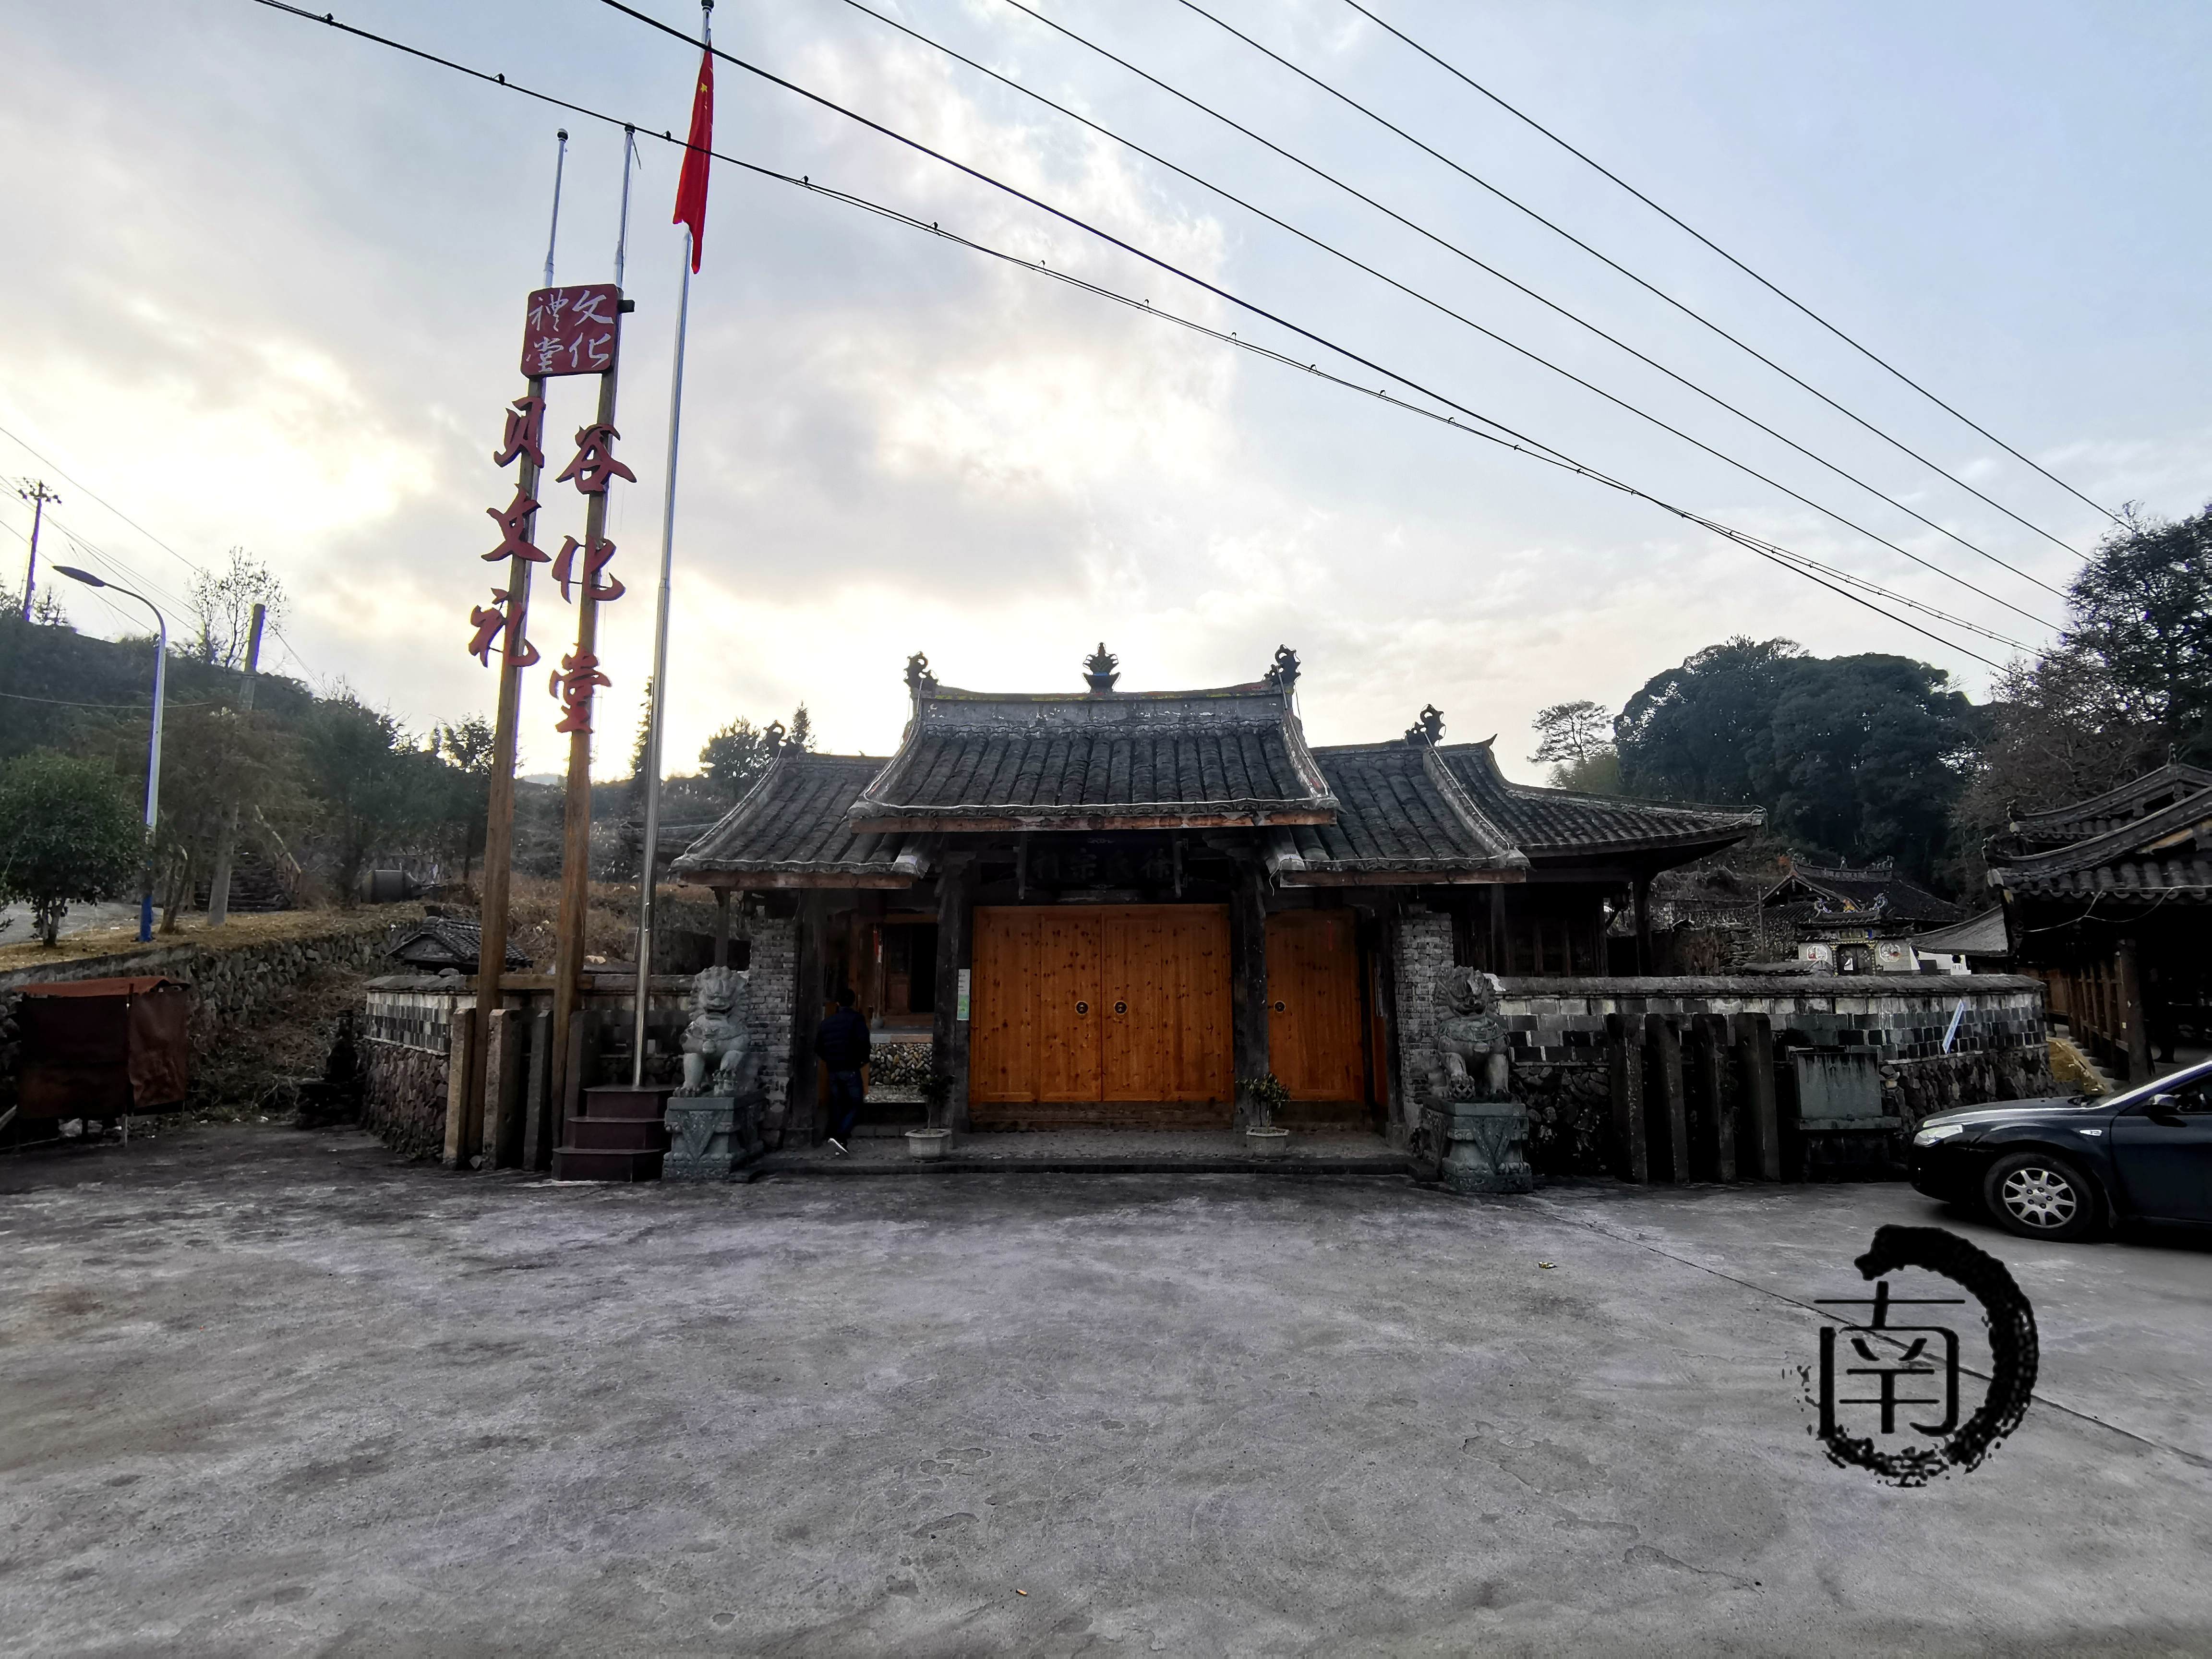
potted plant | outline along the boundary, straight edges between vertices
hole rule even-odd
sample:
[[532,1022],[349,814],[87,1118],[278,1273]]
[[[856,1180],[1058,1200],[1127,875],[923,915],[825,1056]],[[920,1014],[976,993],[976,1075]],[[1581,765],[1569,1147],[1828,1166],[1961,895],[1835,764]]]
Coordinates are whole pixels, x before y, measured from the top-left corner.
[[1290,1131],[1274,1126],[1274,1115],[1290,1101],[1289,1089],[1272,1073],[1249,1081],[1245,1091],[1251,1107],[1251,1118],[1246,1131],[1248,1150],[1256,1156],[1273,1158],[1285,1154]]
[[906,1132],[905,1138],[910,1157],[920,1159],[935,1160],[943,1158],[951,1131],[942,1124],[953,1080],[950,1073],[936,1070],[921,1085],[926,1106],[926,1127]]

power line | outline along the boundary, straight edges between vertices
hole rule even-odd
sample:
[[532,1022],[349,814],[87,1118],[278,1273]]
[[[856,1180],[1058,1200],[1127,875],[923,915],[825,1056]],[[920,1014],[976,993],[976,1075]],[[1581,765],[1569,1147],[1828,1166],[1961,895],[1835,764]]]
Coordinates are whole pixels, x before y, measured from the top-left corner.
[[[1419,149],[1502,201],[1586,252],[1780,374],[1876,436],[2078,559],[2079,551],[1822,392],[1736,336],[1459,163],[1352,98],[1189,0],[1177,0],[1180,4]],[[1026,11],[1018,0],[1007,1]]]
[[[1422,388],[1422,392],[1486,425],[1496,426],[1508,435],[1503,438],[1472,427],[1460,426],[1455,416],[1441,415],[1435,411],[1393,396],[1386,391],[1371,391],[1345,377],[1318,369],[1316,365],[1304,363],[1280,351],[1154,307],[1148,300],[1141,300],[1121,294],[1066,272],[1049,269],[1041,261],[1036,264],[944,229],[935,222],[925,222],[915,216],[827,185],[814,184],[808,176],[795,177],[710,149],[705,153],[755,175],[798,187],[975,252],[985,256],[1101,297],[1126,307],[1173,324],[1291,368],[1295,368],[1439,423],[1449,425],[1454,429],[1594,480],[1625,494],[1651,503],[1669,513],[1719,534],[1834,592],[1936,642],[1994,668],[2002,666],[1991,659],[1903,617],[1898,617],[1843,588],[1838,587],[1805,567],[1825,569],[1801,556],[1791,555],[1778,557],[1772,544],[1674,505],[1587,466],[1537,441],[1503,426]],[[591,107],[509,81],[505,76],[477,70],[422,49],[352,25],[343,23],[327,15],[319,15],[278,0],[253,0],[256,3],[283,11],[308,21],[321,23],[347,33],[455,71],[461,74],[590,118],[599,120],[611,126],[630,126],[650,136],[650,130]],[[1047,208],[1052,213],[1131,252],[1147,262],[1211,290],[1211,286],[1158,258],[1117,240],[1102,231],[1097,231],[1059,210]],[[1322,337],[1285,321],[1279,325],[1365,367],[1375,367]],[[1931,609],[1903,595],[1893,593],[1856,578],[1846,578],[1897,602],[1927,613]],[[675,139],[672,132],[665,131],[659,137],[665,142],[690,149],[688,141]],[[892,135],[910,146],[935,156],[936,153],[898,135]],[[1258,307],[1224,294],[1223,297],[1246,309],[1259,311]],[[1998,635],[1991,637],[2021,649],[2028,648]],[[998,184],[997,180],[987,180],[1001,189],[1019,196],[1012,187]],[[666,33],[678,33],[657,23],[653,25]],[[974,173],[956,161],[948,163],[964,171]],[[827,105],[829,100],[818,98],[817,94],[805,94]],[[755,70],[767,78],[777,80],[765,71]],[[1280,321],[1269,313],[1260,312],[1271,320]],[[1415,382],[1402,380],[1403,385],[1414,386]],[[1975,624],[1961,623],[1965,627],[1974,628]],[[729,56],[716,49],[718,56]],[[866,122],[866,118],[853,118]]]
[[2125,529],[2125,520],[1998,437],[1723,248],[1578,148],[1385,20],[1357,0],[1346,0],[1346,3],[1411,48],[1606,178],[1877,366],[2078,500]]
[[[1856,532],[2043,628],[2057,625],[1913,553],[1551,360],[1194,173],[857,0],[842,3],[1100,134],[1333,256]],[[1867,492],[2012,574],[2063,598],[2059,591],[1964,538],[1576,313],[1432,233],[1420,232],[1483,270],[1662,373]],[[1371,199],[1262,138],[1256,140],[1364,200]],[[1054,27],[1117,64],[1122,61],[1054,23]],[[1419,231],[1422,228],[1377,203],[1374,206]]]

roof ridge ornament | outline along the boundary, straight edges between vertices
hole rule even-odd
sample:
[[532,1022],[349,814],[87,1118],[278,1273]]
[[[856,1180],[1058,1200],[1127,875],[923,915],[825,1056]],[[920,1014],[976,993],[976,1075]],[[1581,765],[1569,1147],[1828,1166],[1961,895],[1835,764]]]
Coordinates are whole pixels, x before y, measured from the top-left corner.
[[1405,742],[1417,746],[1425,744],[1431,747],[1440,744],[1444,728],[1443,718],[1440,710],[1431,703],[1424,708],[1415,724],[1408,728],[1405,735]]
[[1273,665],[1263,678],[1266,684],[1287,692],[1294,687],[1301,671],[1297,653],[1285,645],[1279,645],[1273,654]]
[[918,651],[908,656],[905,669],[905,680],[911,692],[918,696],[935,690],[938,683],[930,671],[929,661],[925,653]]
[[762,733],[763,745],[771,761],[780,756],[787,738],[786,727],[779,721],[772,721]]
[[1118,658],[1108,651],[1102,639],[1095,653],[1083,659],[1090,692],[1095,695],[1103,695],[1112,691],[1118,678]]

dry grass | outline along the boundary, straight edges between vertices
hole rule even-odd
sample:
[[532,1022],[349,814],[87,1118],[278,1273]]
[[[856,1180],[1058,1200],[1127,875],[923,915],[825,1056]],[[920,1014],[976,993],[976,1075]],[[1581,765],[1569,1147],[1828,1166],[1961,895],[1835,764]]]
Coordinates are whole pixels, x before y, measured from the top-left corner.
[[[535,968],[550,971],[556,951],[560,883],[557,879],[518,874],[512,877],[510,906],[510,940],[530,957]],[[586,957],[611,962],[634,960],[635,951],[638,897],[635,884],[592,883],[584,931]]]
[[279,1109],[288,1116],[293,1107],[289,1098],[278,1103],[271,1097],[285,1082],[321,1077],[341,1019],[350,1013],[357,1019],[363,1003],[365,981],[376,969],[329,967],[317,969],[282,993],[252,1022],[231,1028],[211,1054],[195,1060],[187,1109],[196,1121],[238,1121]]
[[135,925],[64,936],[52,950],[33,940],[0,946],[0,972],[69,963],[106,955],[163,950],[190,943],[216,951],[322,935],[343,915],[353,914],[388,924],[421,915],[420,905],[393,904],[350,914],[321,908],[232,915],[222,929],[208,929],[204,915],[179,916],[178,931],[166,933],[158,927],[151,945],[139,944]]

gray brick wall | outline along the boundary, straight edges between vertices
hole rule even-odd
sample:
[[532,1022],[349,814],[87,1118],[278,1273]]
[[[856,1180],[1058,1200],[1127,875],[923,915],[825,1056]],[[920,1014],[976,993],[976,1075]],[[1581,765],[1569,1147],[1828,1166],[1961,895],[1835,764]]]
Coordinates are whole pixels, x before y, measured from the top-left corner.
[[781,1134],[788,1103],[791,1034],[796,990],[796,921],[752,915],[746,918],[743,931],[750,942],[748,976],[748,1021],[750,1037],[763,1060],[760,1079],[768,1103],[767,1127],[773,1139]]
[[1419,1094],[1427,1087],[1435,1060],[1436,994],[1438,983],[1453,966],[1453,927],[1450,916],[1410,908],[1397,919],[1390,966],[1396,1012],[1400,1066],[1400,1098],[1392,1101],[1392,1139],[1401,1139],[1418,1127]]

